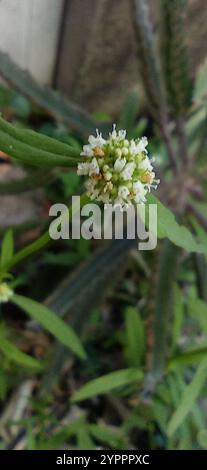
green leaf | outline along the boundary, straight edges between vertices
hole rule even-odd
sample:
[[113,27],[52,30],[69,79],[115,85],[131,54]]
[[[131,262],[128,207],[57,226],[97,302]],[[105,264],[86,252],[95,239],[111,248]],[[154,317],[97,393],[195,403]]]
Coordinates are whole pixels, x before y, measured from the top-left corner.
[[144,352],[144,337],[145,339],[144,331],[144,327],[143,322],[139,313],[137,309],[132,307],[128,307],[125,312],[125,331],[126,329],[125,338],[125,344],[127,360],[130,367],[138,367],[142,360]]
[[4,237],[2,242],[1,253],[1,262],[0,260],[1,269],[5,269],[4,268],[11,260],[13,256],[14,251],[13,234],[12,230],[10,228],[6,233]]
[[192,218],[190,219],[197,236],[199,240],[202,244],[207,246],[207,232],[203,228],[194,217],[190,217]]
[[79,427],[77,431],[77,444],[79,449],[83,450],[88,450],[95,449],[95,445],[92,440],[90,436],[89,430],[89,426],[82,424],[83,425]]
[[139,370],[131,368],[128,368],[110,373],[93,380],[82,386],[79,390],[74,393],[72,397],[72,401],[81,401],[92,397],[96,395],[104,394],[112,391],[118,388],[124,387],[132,383],[138,383],[142,381],[143,377],[143,373]]
[[204,357],[207,357],[207,346],[205,347],[201,347],[199,348],[195,347],[184,352],[185,353],[175,355],[175,356],[170,359],[169,360],[168,365],[168,369],[171,370],[175,369],[179,366],[190,366],[193,364],[199,363]]
[[169,436],[173,436],[176,431],[179,427],[184,421],[187,416],[190,412],[196,400],[197,400],[206,380],[207,364],[207,356],[201,362],[190,384],[186,386],[182,394],[180,402],[176,410],[173,414],[168,424],[167,432]]
[[184,226],[179,224],[176,220],[175,215],[158,200],[155,195],[150,193],[147,198],[147,204],[157,204],[157,234],[158,238],[168,238],[171,242],[180,247],[184,249],[188,252],[207,253],[207,247],[202,244],[197,243],[190,231]]
[[17,347],[5,338],[4,335],[0,334],[0,349],[7,358],[11,361],[24,367],[40,369],[44,366],[40,363],[35,359],[31,357],[17,348]]
[[201,448],[206,450],[207,448],[207,430],[205,429],[203,429],[199,431],[197,436],[198,444],[199,444]]
[[9,155],[29,165],[52,167],[57,166],[65,166],[67,167],[76,166],[77,162],[77,157],[79,157],[79,150],[73,147],[42,134],[37,133],[33,131],[16,127],[10,124],[0,117],[0,149]]
[[181,291],[177,285],[175,285],[174,290],[174,313],[172,329],[172,350],[173,352],[176,347],[177,343],[177,341],[181,333],[181,331],[183,320],[183,314],[184,316],[183,307],[183,301]]
[[196,298],[190,298],[188,304],[188,313],[195,319],[199,322],[201,329],[207,333],[207,305],[202,299]]
[[90,427],[90,432],[93,437],[97,440],[108,445],[110,448],[114,448],[119,449],[123,448],[124,443],[124,437],[119,428],[117,428],[107,425],[100,423],[102,424],[91,424]]
[[35,320],[39,323],[49,332],[63,344],[80,358],[85,360],[86,355],[81,343],[79,339],[71,327],[58,317],[55,313],[45,306],[31,299],[15,294],[10,300],[27,313]]

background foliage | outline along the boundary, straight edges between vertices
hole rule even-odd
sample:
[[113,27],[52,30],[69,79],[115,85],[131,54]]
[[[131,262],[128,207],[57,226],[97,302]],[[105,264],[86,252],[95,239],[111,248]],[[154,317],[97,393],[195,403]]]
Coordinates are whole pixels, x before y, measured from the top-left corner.
[[1,168],[22,169],[23,178],[0,182],[2,205],[5,197],[15,195],[15,199],[39,190],[47,208],[54,202],[68,202],[73,194],[82,194],[83,182],[73,171],[86,138],[98,126],[105,134],[116,117],[119,128],[126,128],[130,138],[148,135],[150,142],[150,153],[156,155],[156,171],[162,180],[157,198],[151,194],[147,203],[158,202],[158,245],[156,251],[140,253],[132,240],[97,241],[65,240],[58,243],[49,243],[47,210],[42,218],[1,229],[1,282],[8,281],[16,292],[10,303],[1,305],[0,350],[2,368],[0,372],[0,395],[1,403],[0,432],[2,449],[112,448],[197,449],[207,447],[206,409],[207,327],[206,255],[207,251],[206,158],[206,61],[193,81],[189,76],[185,32],[185,4],[184,0],[160,1],[159,38],[156,42],[146,0],[133,0],[131,5],[137,44],[137,58],[149,109],[144,116],[139,108],[139,96],[134,92],[129,95],[119,116],[107,116],[99,110],[92,116],[63,97],[56,91],[43,88],[35,83],[27,73],[19,69],[4,53],[0,53],[0,74],[14,88],[0,87],[0,104],[3,116],[0,120]]

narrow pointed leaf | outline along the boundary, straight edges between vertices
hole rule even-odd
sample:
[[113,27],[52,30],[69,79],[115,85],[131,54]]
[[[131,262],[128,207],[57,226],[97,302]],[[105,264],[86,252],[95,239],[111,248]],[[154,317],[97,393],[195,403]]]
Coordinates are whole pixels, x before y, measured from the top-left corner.
[[61,319],[51,310],[47,307],[31,299],[15,294],[11,299],[13,303],[14,303],[28,314],[42,326],[50,333],[54,336],[63,344],[80,358],[83,359],[86,357],[85,352],[79,339],[71,327],[68,325]]
[[13,237],[13,233],[11,229],[9,229],[6,233],[3,239],[1,249],[1,257],[0,264],[2,270],[11,260],[13,256],[14,248]]
[[173,243],[189,252],[207,253],[207,246],[197,242],[189,230],[184,226],[179,224],[176,220],[175,216],[170,209],[166,208],[158,199],[155,195],[150,193],[147,198],[148,204],[157,204],[157,234],[158,238],[167,238]]
[[32,357],[31,357],[17,348],[17,347],[0,334],[0,349],[3,354],[10,360],[24,367],[40,369],[43,367],[42,364]]
[[184,421],[186,417],[190,412],[196,400],[197,400],[206,380],[207,366],[207,356],[201,362],[190,384],[186,386],[181,397],[180,403],[171,418],[169,422],[167,432],[169,436],[173,436],[178,428]]
[[130,368],[116,371],[100,377],[91,381],[84,385],[77,391],[73,394],[72,401],[79,401],[87,399],[97,395],[108,393],[114,390],[128,385],[134,383],[138,383],[142,381],[143,377],[143,373],[137,369]]

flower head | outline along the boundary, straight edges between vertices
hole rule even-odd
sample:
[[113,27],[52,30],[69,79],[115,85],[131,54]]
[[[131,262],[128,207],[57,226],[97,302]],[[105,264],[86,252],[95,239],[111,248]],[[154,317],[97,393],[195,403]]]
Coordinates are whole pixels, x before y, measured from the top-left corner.
[[155,174],[153,170],[152,162],[149,158],[146,148],[148,144],[147,138],[127,140],[125,130],[116,131],[116,125],[113,125],[113,129],[106,141],[96,129],[96,136],[89,136],[88,144],[84,146],[81,155],[86,158],[85,162],[78,164],[77,174],[88,176],[86,183],[86,189],[89,197],[105,203],[111,203],[122,208],[134,204],[141,204],[146,202],[146,194],[153,187],[155,190],[160,180],[155,180]]
[[1,283],[0,286],[0,303],[4,303],[8,302],[10,298],[11,298],[13,294],[13,290],[5,283]]

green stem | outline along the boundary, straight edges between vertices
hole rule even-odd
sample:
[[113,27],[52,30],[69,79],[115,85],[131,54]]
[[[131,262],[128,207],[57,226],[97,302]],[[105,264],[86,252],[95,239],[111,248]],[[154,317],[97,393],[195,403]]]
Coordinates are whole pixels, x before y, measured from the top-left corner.
[[179,249],[168,240],[163,243],[161,254],[160,253],[159,266],[156,282],[156,289],[152,305],[153,313],[152,324],[148,333],[148,337],[150,334],[150,350],[148,364],[147,363],[148,372],[146,376],[143,393],[144,398],[149,398],[152,394],[156,385],[161,379],[166,369],[168,357],[170,353],[170,332],[173,309],[173,288],[177,272]]

